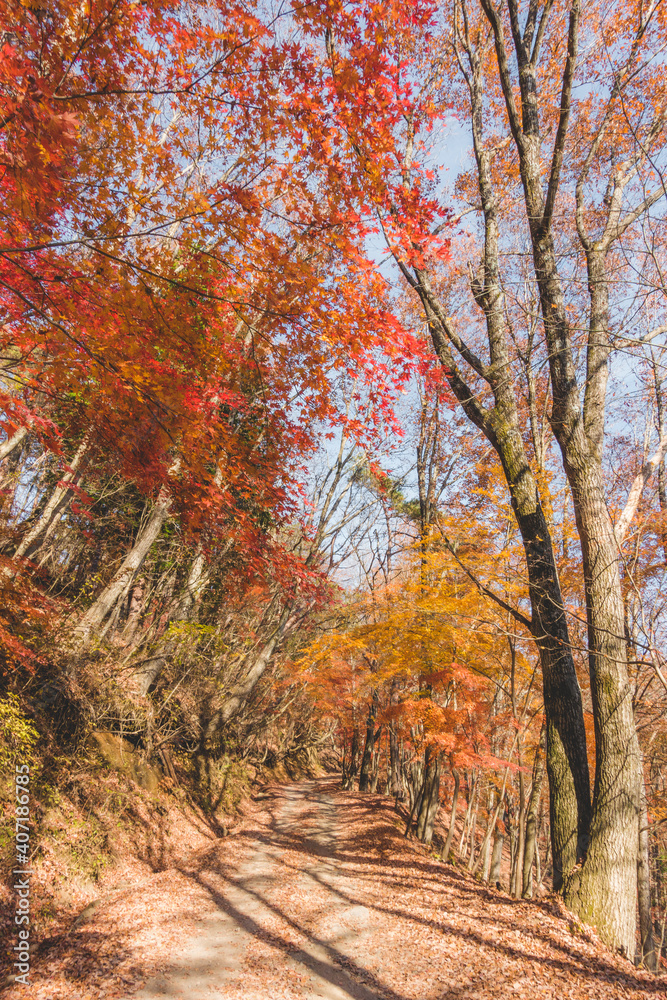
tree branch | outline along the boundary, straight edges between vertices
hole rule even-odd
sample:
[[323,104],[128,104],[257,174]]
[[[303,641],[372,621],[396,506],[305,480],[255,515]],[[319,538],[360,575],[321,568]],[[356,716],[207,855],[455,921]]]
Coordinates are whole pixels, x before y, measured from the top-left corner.
[[513,93],[511,77],[507,55],[502,24],[499,14],[488,0],[480,0],[482,8],[493,31],[495,46],[499,69],[500,79],[512,133],[519,150],[523,150],[523,136],[520,119]]
[[533,626],[532,621],[515,609],[496,594],[484,585],[460,559],[457,554],[455,548],[447,537],[443,534],[442,536],[446,547],[457,563],[477,588],[479,592],[491,599],[523,626],[532,634],[533,632]]
[[578,44],[578,29],[580,17],[580,0],[573,0],[569,21],[568,42],[568,53],[562,83],[559,120],[552,158],[552,162],[546,199],[541,225],[543,233],[548,231],[551,225],[559,183],[564,153],[565,141],[568,127],[571,108],[572,88],[576,67]]
[[625,507],[615,526],[615,534],[617,542],[620,548],[626,538],[630,525],[638,506],[643,490],[664,458],[667,451],[667,433],[660,441],[657,449],[652,456],[644,462],[641,470],[635,478],[630,489]]
[[530,61],[532,66],[535,67],[539,56],[539,53],[554,0],[548,0],[543,9],[538,28],[536,37],[532,49]]

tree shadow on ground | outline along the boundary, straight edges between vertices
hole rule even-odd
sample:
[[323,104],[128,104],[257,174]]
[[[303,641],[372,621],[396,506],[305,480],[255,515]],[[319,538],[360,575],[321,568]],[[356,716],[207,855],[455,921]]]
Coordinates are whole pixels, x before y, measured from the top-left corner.
[[353,1000],[378,1000],[379,995],[385,1000],[411,1000],[411,998],[387,988],[373,975],[327,942],[310,933],[297,922],[291,919],[284,911],[270,903],[262,894],[227,878],[229,884],[242,889],[296,931],[307,938],[312,945],[326,953],[326,961],[293,944],[278,933],[265,929],[251,916],[241,911],[228,900],[222,892],[208,882],[202,874],[184,871],[183,874],[193,879],[206,891],[219,910],[233,919],[237,925],[259,940],[269,944],[291,960],[300,963],[304,969],[343,991]]
[[[268,827],[244,831],[244,837],[258,841],[276,857],[283,851],[296,852],[313,861],[312,868],[298,869],[298,874],[307,876],[352,907],[359,906],[422,926],[438,933],[475,942],[485,952],[550,969],[555,974],[575,976],[593,990],[596,983],[615,984],[620,988],[664,996],[664,979],[652,982],[624,972],[597,956],[593,965],[589,955],[577,947],[577,941],[563,942],[550,927],[539,924],[541,913],[559,918],[548,901],[515,900],[491,889],[435,859],[383,857],[388,852],[405,851],[408,845],[386,815],[389,807],[376,796],[350,802],[351,793],[343,791],[345,815],[366,816],[368,821],[363,833],[338,833],[327,841],[303,831],[303,812],[299,817],[299,829],[294,828],[280,815],[287,801],[293,801],[293,794],[276,792],[267,810],[270,816]],[[348,879],[358,879],[362,886],[369,881],[377,890],[378,880],[385,881],[389,898],[408,881],[413,888],[416,880],[432,883],[430,890],[440,899],[436,903],[439,913],[431,919],[397,905],[387,905],[341,889],[338,885],[330,884],[316,867],[323,857],[345,868],[337,873]],[[352,960],[314,936],[261,894],[238,880],[216,873],[217,877],[252,896],[275,915],[320,947],[326,948],[334,967],[343,964],[349,968]],[[270,939],[257,923],[235,909],[221,891],[208,884],[205,867],[184,874],[195,879],[211,896],[216,905],[252,933],[266,940]],[[527,948],[503,941],[498,931],[516,931],[517,907],[535,909],[534,927],[519,929]],[[464,930],[447,918],[446,908],[464,910],[466,897],[476,900],[470,923],[481,922],[489,927],[488,935],[480,928],[469,927]],[[353,963],[355,975],[388,998],[406,1000],[383,985],[363,968]],[[328,782],[307,782],[303,796],[305,801],[312,799],[307,785],[314,785],[312,796],[315,805],[317,793],[336,798],[336,789]],[[278,936],[271,943],[295,957],[293,947]],[[540,944],[559,953],[560,957],[540,954]],[[494,912],[484,915],[479,912],[479,904],[492,905]],[[313,960],[304,951],[303,960],[307,968]],[[211,872],[215,871],[214,852],[210,852]],[[358,871],[368,866],[375,868],[373,873]],[[530,949],[531,939],[538,948]]]

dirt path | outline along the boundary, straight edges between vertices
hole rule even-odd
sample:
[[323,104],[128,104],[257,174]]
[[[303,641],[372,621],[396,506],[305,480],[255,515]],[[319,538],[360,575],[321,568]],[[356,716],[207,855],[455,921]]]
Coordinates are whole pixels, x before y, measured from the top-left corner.
[[[280,789],[272,798],[272,838],[261,837],[233,879],[222,879],[210,870],[201,872],[198,879],[217,907],[168,972],[153,979],[135,996],[140,1000],[186,1000],[208,1000],[212,995],[231,1000],[266,1000],[270,997],[297,996],[306,1000],[374,1000],[378,996],[341,967],[346,958],[345,943],[353,935],[358,940],[368,926],[368,909],[350,902],[342,893],[350,890],[349,880],[339,875],[333,857],[336,838],[336,811],[332,798],[323,793],[315,782]],[[291,840],[307,829],[311,859],[300,869],[289,856]],[[288,913],[281,910],[285,888],[298,904]],[[268,956],[255,946],[260,941],[275,954]],[[322,900],[313,910],[313,895]],[[261,981],[253,986],[259,970]]]
[[188,862],[143,876],[128,889],[110,891],[89,922],[41,944],[36,955],[31,991],[10,989],[7,1000],[278,1000],[506,1000],[523,996],[533,1000],[667,1000],[667,979],[657,980],[604,949],[591,932],[574,922],[555,898],[536,902],[515,901],[434,858],[425,848],[402,837],[402,823],[385,797],[343,792],[336,777],[276,787],[249,808],[242,828],[235,836],[209,840],[209,846],[192,854]]
[[385,798],[343,794],[334,779],[276,788],[256,826],[245,831],[248,855],[230,878],[209,858],[189,874],[209,895],[216,908],[167,974],[152,981],[138,996],[143,1000],[213,1000],[313,1000],[454,1000],[529,996],[531,1000],[565,998],[665,997],[664,986],[636,974],[628,964],[604,951],[592,936],[561,917],[556,903],[521,903],[488,889],[432,859],[422,847],[405,842],[398,830],[400,823]]

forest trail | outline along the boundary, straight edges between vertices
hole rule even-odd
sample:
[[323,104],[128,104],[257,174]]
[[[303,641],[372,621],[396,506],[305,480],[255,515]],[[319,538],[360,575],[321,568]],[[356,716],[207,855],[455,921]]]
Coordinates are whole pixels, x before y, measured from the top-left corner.
[[242,830],[194,854],[188,863],[157,872],[95,911],[93,918],[37,962],[30,1000],[114,997],[129,1000],[479,1000],[526,997],[531,1000],[665,998],[667,982],[639,971],[601,946],[593,934],[576,925],[553,897],[537,902],[516,901],[439,862],[421,846],[402,838],[402,824],[386,796],[342,792],[338,778],[326,778],[270,788],[251,805]]
[[354,957],[346,946],[354,938],[358,946],[368,932],[370,911],[353,901],[354,879],[337,868],[334,850],[339,833],[335,801],[314,782],[280,788],[271,796],[269,834],[257,830],[254,848],[232,879],[222,879],[208,868],[195,876],[218,908],[187,947],[177,964],[165,975],[156,978],[137,995],[142,1000],[184,997],[197,1000],[218,996],[226,998],[261,998],[290,996],[331,1000],[373,1000],[377,995],[354,975]]

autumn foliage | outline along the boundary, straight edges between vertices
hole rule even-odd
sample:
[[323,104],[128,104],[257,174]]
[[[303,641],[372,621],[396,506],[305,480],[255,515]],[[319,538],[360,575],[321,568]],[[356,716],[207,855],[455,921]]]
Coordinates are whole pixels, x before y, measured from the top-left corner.
[[[3,697],[19,698],[49,745],[80,749],[92,730],[130,733],[138,751],[174,779],[179,768],[211,805],[210,764],[234,755],[266,765],[317,751],[341,770],[346,787],[390,793],[410,832],[476,874],[528,899],[549,874],[583,920],[597,922],[608,944],[632,952],[635,899],[645,865],[641,956],[653,964],[667,906],[664,840],[666,637],[663,601],[667,531],[665,388],[665,11],[661,3],[434,0],[271,5],[233,0],[0,0],[0,679]],[[604,882],[623,854],[624,889],[607,925]],[[627,814],[605,812],[608,780]]]

